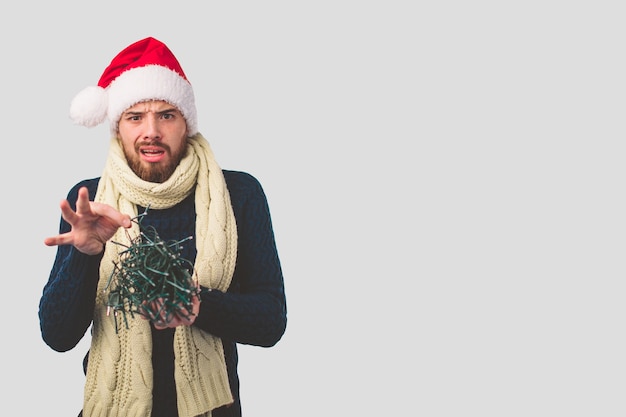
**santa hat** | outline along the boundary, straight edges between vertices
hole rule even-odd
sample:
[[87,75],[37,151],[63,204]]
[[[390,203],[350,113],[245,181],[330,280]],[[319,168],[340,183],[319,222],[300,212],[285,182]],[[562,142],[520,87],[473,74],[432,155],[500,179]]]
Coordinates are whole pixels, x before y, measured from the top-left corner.
[[70,118],[77,124],[93,128],[108,118],[112,132],[117,131],[117,125],[122,113],[130,107],[140,102],[152,100],[163,100],[175,106],[180,110],[186,121],[189,135],[197,134],[197,115],[193,90],[175,56],[165,44],[151,37],[149,37],[132,44],[118,54],[104,71],[97,85],[87,87],[75,96],[70,107]]

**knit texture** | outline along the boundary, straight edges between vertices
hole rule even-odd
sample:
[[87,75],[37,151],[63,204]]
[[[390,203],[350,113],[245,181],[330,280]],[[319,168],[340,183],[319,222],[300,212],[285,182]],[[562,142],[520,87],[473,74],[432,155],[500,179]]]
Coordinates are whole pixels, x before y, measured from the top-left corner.
[[[235,267],[237,248],[237,229],[228,191],[222,171],[216,163],[208,142],[199,134],[188,138],[187,153],[169,180],[161,184],[145,182],[136,176],[127,165],[120,144],[116,138],[112,138],[106,166],[98,186],[95,201],[106,203],[133,217],[137,215],[137,206],[165,209],[174,206],[195,190],[196,222],[196,245],[197,253],[194,269],[201,286],[225,292],[229,287]],[[150,415],[152,404],[151,328],[147,320],[130,318],[128,329],[120,320],[116,334],[114,318],[106,315],[106,284],[119,257],[120,246],[108,243],[100,267],[100,276],[94,314],[91,349],[85,388],[84,414],[93,417],[145,417]],[[179,415],[183,417],[210,416],[211,410],[233,402],[228,379],[221,339],[192,326],[178,326],[174,334],[175,373]],[[126,230],[120,229],[111,240],[125,244],[129,243]],[[134,225],[129,235],[134,236],[138,233],[138,225]]]

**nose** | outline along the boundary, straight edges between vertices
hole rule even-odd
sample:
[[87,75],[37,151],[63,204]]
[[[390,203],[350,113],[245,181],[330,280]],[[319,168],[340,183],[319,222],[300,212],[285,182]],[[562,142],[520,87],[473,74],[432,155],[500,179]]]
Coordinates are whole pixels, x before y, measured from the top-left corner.
[[154,113],[149,113],[145,119],[145,131],[144,135],[146,139],[154,140],[158,140],[161,138],[160,131],[159,121],[157,115],[153,114]]

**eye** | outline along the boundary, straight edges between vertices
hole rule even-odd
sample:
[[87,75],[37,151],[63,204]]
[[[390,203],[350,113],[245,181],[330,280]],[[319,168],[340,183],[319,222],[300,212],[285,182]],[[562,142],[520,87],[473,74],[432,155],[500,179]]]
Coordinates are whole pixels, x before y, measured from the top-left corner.
[[174,114],[170,113],[163,113],[162,115],[163,119],[168,120],[174,118]]

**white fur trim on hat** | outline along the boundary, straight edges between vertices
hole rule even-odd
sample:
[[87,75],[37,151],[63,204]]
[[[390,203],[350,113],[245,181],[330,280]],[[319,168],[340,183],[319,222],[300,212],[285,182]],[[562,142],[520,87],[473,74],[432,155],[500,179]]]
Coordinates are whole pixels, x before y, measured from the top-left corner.
[[112,81],[106,90],[108,97],[108,106],[107,115],[113,132],[117,131],[117,125],[123,112],[137,103],[152,100],[163,100],[177,107],[181,112],[187,123],[188,135],[191,136],[197,133],[197,115],[193,90],[191,84],[176,72],[166,67],[158,65],[148,65],[141,67],[134,68],[120,74],[116,79]]

